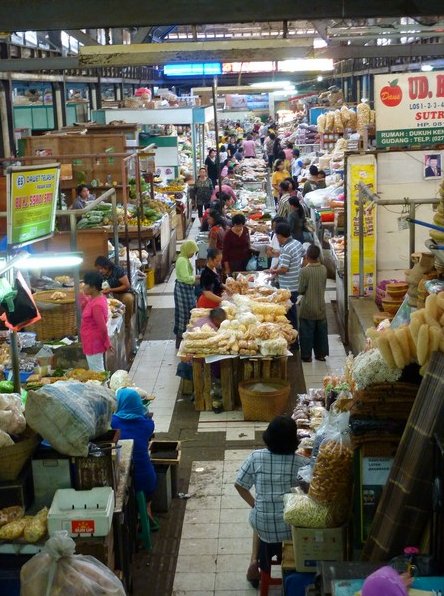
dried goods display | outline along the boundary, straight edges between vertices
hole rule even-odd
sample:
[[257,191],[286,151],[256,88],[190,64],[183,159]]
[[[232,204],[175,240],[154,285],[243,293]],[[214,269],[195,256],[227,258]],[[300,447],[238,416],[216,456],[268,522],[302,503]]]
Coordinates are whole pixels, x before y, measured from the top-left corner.
[[287,523],[298,527],[313,528],[328,528],[334,525],[329,507],[319,503],[312,499],[307,495],[301,492],[297,492],[284,495],[284,519]]
[[444,352],[444,291],[437,294],[431,294],[426,298],[425,307],[411,313],[409,324],[394,329],[388,328],[381,331],[370,329],[366,332],[378,348],[387,366],[392,369],[401,369],[413,362],[417,362],[421,367],[421,375],[425,371],[432,353],[436,351]]

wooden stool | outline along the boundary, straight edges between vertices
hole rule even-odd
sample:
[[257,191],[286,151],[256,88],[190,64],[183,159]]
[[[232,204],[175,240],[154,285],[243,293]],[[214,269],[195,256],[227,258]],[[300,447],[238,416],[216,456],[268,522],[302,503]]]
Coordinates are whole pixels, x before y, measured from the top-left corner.
[[[259,557],[260,577],[260,596],[268,596],[269,586],[282,585],[282,578],[273,578],[271,575],[272,566],[280,565],[282,560],[282,543],[266,543],[261,540],[260,543]],[[272,559],[276,556],[276,560]]]

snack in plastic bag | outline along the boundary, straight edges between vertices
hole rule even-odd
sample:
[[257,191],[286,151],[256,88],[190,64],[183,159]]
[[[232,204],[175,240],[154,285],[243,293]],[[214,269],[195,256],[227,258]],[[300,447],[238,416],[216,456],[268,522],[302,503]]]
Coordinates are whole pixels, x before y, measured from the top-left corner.
[[23,565],[20,576],[21,582],[21,596],[79,596],[125,596],[123,585],[110,569],[92,556],[75,555],[75,543],[68,535],[66,531],[57,532],[46,542],[44,549]]
[[309,495],[311,497],[321,504],[328,504],[333,503],[339,507],[345,509],[349,502],[351,491],[353,453],[349,435],[346,431],[333,427],[326,434],[324,440],[322,441],[313,471],[313,476],[310,484]]
[[296,489],[296,492],[284,495],[284,521],[289,524],[299,527],[308,528],[324,528],[333,527],[334,523],[330,513],[329,507],[318,503],[312,499],[307,495]]

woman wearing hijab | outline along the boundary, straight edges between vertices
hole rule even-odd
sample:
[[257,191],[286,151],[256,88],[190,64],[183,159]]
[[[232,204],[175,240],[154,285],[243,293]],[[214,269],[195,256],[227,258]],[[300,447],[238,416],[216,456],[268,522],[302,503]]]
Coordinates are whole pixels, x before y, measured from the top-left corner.
[[[278,416],[271,421],[263,435],[263,440],[266,447],[252,452],[240,467],[235,483],[235,487],[240,495],[251,508],[249,520],[254,531],[252,552],[250,565],[247,572],[247,578],[254,587],[258,586],[260,576],[259,567],[265,571],[269,570],[271,556],[278,555],[283,540],[291,540],[291,532],[290,527],[283,519],[283,495],[292,491],[290,489],[298,484],[297,477],[300,468],[308,463],[307,459],[296,454],[298,444],[296,422],[289,416]],[[255,496],[249,491],[255,486]]]
[[122,388],[117,391],[117,409],[114,415],[113,413],[111,425],[113,429],[120,429],[120,439],[132,439],[134,442],[133,454],[134,468],[134,483],[136,492],[140,491],[144,492],[147,503],[149,503],[156,488],[157,480],[156,473],[148,452],[148,444],[154,432],[154,423],[151,417],[147,417],[144,405],[138,392],[131,388]]
[[178,347],[190,319],[190,313],[196,304],[195,286],[196,280],[192,264],[190,260],[198,251],[197,244],[192,240],[187,240],[183,242],[180,251],[180,255],[177,259],[175,268],[176,274],[176,281],[174,291],[175,315],[174,333],[176,336],[176,346]]
[[412,578],[407,574],[400,575],[396,570],[388,566],[384,566],[367,577],[361,591],[362,596],[407,596],[408,592],[408,586],[412,583]]

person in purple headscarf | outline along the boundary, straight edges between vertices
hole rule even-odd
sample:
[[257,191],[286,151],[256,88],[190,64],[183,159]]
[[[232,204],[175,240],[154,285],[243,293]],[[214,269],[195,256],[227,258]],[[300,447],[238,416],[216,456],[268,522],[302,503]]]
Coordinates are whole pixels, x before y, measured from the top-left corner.
[[362,596],[408,596],[408,587],[413,579],[407,574],[400,575],[396,570],[388,566],[384,566],[368,576],[363,585],[361,592]]

